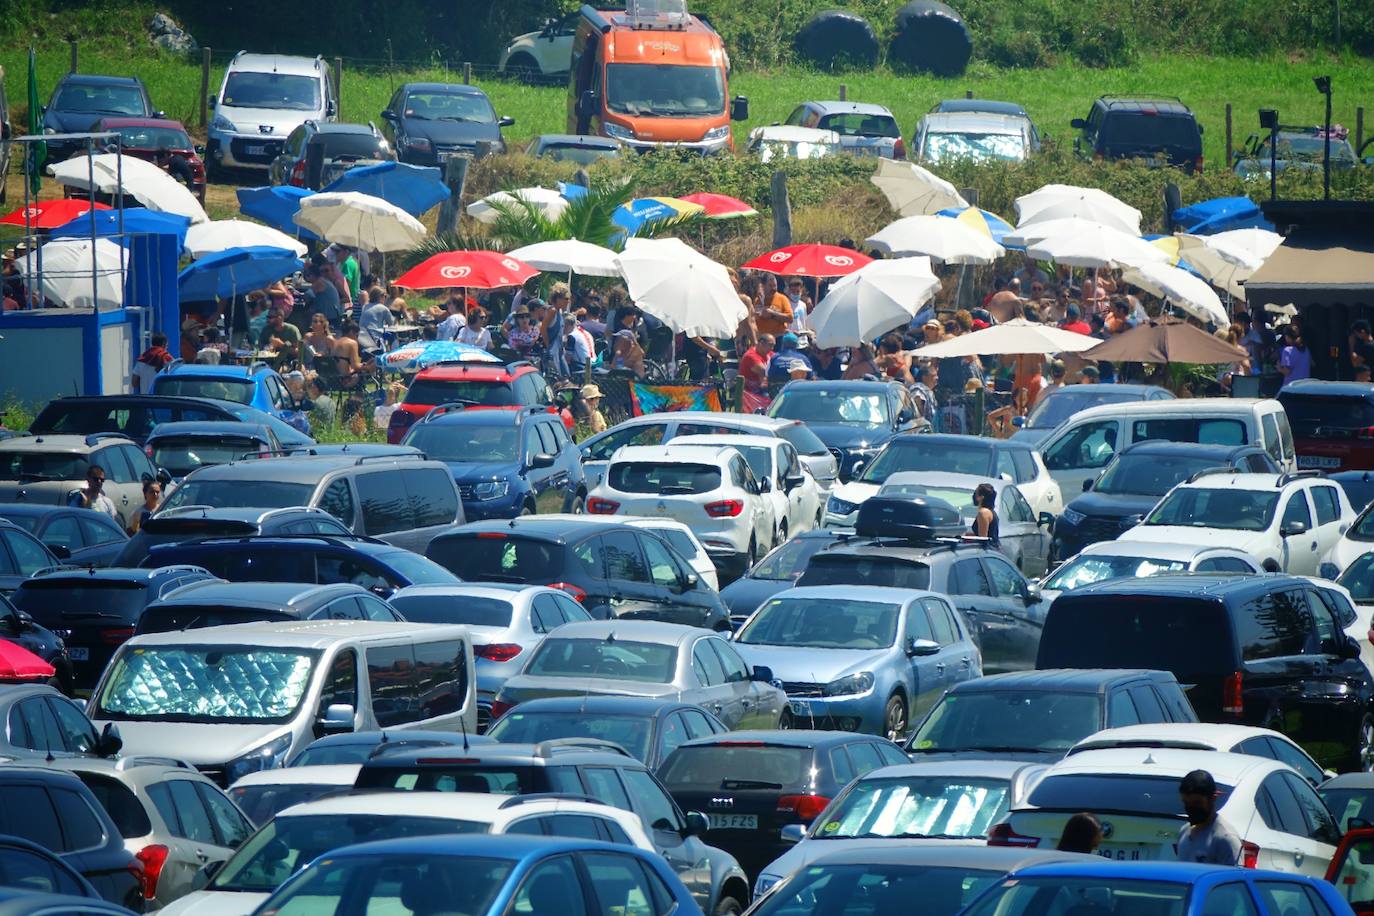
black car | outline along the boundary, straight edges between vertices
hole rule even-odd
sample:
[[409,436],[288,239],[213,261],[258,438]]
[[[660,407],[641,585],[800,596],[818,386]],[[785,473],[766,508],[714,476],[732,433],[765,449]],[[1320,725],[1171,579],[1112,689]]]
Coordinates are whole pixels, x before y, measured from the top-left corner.
[[486,94],[476,86],[440,83],[417,83],[405,83],[398,88],[380,117],[401,161],[418,165],[441,165],[453,154],[480,155],[479,143],[484,143],[488,152],[498,154],[506,150],[501,129],[515,124],[514,118],[498,117]]
[[52,630],[65,641],[71,669],[69,690],[86,691],[92,689],[116,648],[133,635],[139,618],[146,606],[180,586],[212,578],[203,568],[182,566],[153,569],[108,568],[104,569],[60,569],[28,579],[12,595],[13,604],[40,626]]
[[701,841],[709,826],[705,815],[695,812],[685,815],[645,764],[614,743],[581,739],[561,739],[534,744],[497,744],[455,748],[446,753],[432,748],[393,751],[371,758],[361,766],[354,789],[372,791],[471,791],[507,795],[559,793],[591,798],[638,815],[655,847],[701,905],[703,913],[740,913],[748,903],[750,885],[734,857]]
[[523,702],[496,721],[485,736],[504,743],[535,744],[543,741],[567,738],[583,738],[610,741],[624,748],[652,769],[657,769],[669,754],[689,740],[727,732],[727,727],[708,711],[694,704],[656,698],[601,695],[582,697],[548,697]]
[[0,638],[18,645],[53,666],[56,680],[55,686],[70,695],[74,686],[72,665],[64,642],[51,630],[35,622],[29,614],[20,611],[4,596],[0,594]]
[[985,677],[957,684],[932,708],[908,742],[906,749],[916,762],[947,757],[1054,761],[1064,757],[1077,742],[1104,728],[1141,724],[1199,721],[1183,688],[1169,672],[1134,669],[1100,669],[1088,670],[1042,670]]
[[[69,73],[60,78],[47,105],[43,107],[43,133],[67,134],[89,132],[97,121],[109,117],[164,118],[164,113],[154,109],[145,86],[139,78]],[[57,162],[85,149],[84,140],[49,141],[47,145],[48,162]]]
[[306,120],[288,136],[280,154],[269,164],[269,180],[272,185],[286,185],[317,190],[331,183],[353,167],[371,165],[394,160],[395,156],[389,144],[375,125]]
[[89,882],[103,899],[141,913],[144,909],[144,872],[142,864],[125,848],[123,839],[114,823],[87,786],[75,775],[46,768],[12,765],[0,768],[0,795],[5,801],[0,807],[0,832],[31,841],[55,853]]
[[1084,482],[1084,492],[1069,502],[1055,524],[1051,546],[1051,563],[1069,558],[1090,544],[1114,539],[1140,521],[1170,489],[1204,471],[1216,468],[1226,468],[1249,473],[1280,473],[1280,469],[1265,450],[1257,446],[1233,446],[1148,440],[1132,444],[1114,457],[1095,482],[1090,479]]
[[793,587],[814,555],[818,552],[845,539],[849,535],[836,529],[822,528],[799,533],[773,550],[736,580],[721,590],[719,594],[729,611],[732,627],[737,628],[765,601],[781,591]]
[[161,423],[179,421],[220,421],[254,423],[270,426],[283,447],[309,446],[315,441],[275,416],[247,405],[217,399],[168,395],[102,395],[64,397],[49,402],[34,418],[29,429],[30,435],[56,434],[90,435],[103,432],[120,432],[142,446],[148,435]]
[[334,535],[351,538],[352,533],[333,516],[319,508],[297,507],[275,509],[257,508],[222,508],[206,506],[187,506],[164,510],[147,520],[122,548],[112,565],[123,567],[140,566],[154,546],[213,537],[237,537],[261,535]]
[[0,518],[0,595],[10,594],[26,580],[44,570],[60,566],[61,562],[42,542],[19,525]]
[[74,565],[110,566],[128,541],[127,533],[109,516],[95,510],[28,503],[0,503],[0,517],[24,529],[36,537],[59,559]]
[[100,895],[83,876],[64,860],[46,848],[18,836],[0,835],[0,886],[22,890],[30,894],[62,894],[99,901]]
[[1351,505],[1357,514],[1363,511],[1374,501],[1374,471],[1363,470],[1361,471],[1342,471],[1329,474],[1329,479],[1338,484],[1344,490]]
[[674,751],[658,769],[659,778],[682,809],[705,811],[710,822],[712,842],[734,855],[752,877],[791,846],[781,840],[781,829],[792,824],[808,825],[850,781],[881,767],[909,763],[909,759],[894,743],[875,736],[833,731],[788,730],[784,731],[740,731],[689,741]]
[[579,519],[543,519],[533,516],[509,520],[471,523],[434,537],[425,555],[463,580],[548,585],[570,593],[596,618],[620,617],[655,620],[728,631],[729,617],[718,593],[703,581],[667,543],[650,532],[629,526],[585,522]]
[[921,415],[905,386],[895,381],[793,381],[784,386],[770,405],[769,416],[803,421],[836,458],[841,480],[848,481],[873,459],[883,444],[899,432],[929,430],[930,424]]
[[1306,578],[1277,574],[1252,575],[1174,574],[1150,577],[1108,580],[1060,596],[1050,609],[1036,661],[1039,668],[1144,667],[1172,672],[1181,683],[1189,684],[1189,698],[1202,720],[1262,726],[1283,732],[1306,749],[1324,767],[1367,770],[1374,765],[1374,680],[1360,658],[1360,646],[1343,632],[1343,609],[1325,592]]
[[419,584],[449,584],[459,581],[442,567],[412,552],[380,540],[352,535],[280,535],[232,538],[211,538],[152,547],[143,567],[189,564],[205,568],[218,577],[233,582],[353,583],[384,597],[403,587]]
[[178,482],[198,468],[209,464],[220,464],[255,456],[264,456],[284,451],[270,426],[245,422],[190,421],[162,423],[148,434],[144,444],[145,450],[155,467],[165,471],[172,482]]
[[1139,159],[1151,166],[1180,168],[1189,173],[1203,170],[1202,128],[1189,108],[1177,98],[1135,98],[1104,96],[1095,100],[1087,117],[1073,119],[1069,125],[1080,133],[1074,140],[1074,148],[1080,155],[1091,158],[1120,159]]
[[343,583],[325,585],[275,582],[233,582],[206,580],[183,586],[145,608],[138,620],[134,635],[261,621],[306,620],[371,620],[400,622],[405,618],[380,598],[358,585]]

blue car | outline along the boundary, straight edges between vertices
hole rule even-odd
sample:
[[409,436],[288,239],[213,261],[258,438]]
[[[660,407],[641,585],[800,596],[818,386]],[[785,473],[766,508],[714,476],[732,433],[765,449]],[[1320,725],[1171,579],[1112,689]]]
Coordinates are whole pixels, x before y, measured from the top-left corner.
[[1167,914],[1171,916],[1267,916],[1352,916],[1352,909],[1331,884],[1314,878],[1291,873],[1177,862],[1105,861],[1098,863],[1058,863],[1032,866],[1012,872],[989,888],[961,912],[961,916],[1028,916],[1050,912],[1062,914]]
[[256,913],[375,913],[462,914],[474,916],[526,913],[536,916],[607,916],[611,914],[696,913],[700,908],[682,883],[658,855],[640,849],[595,841],[565,840],[542,836],[432,836],[358,844],[327,852],[278,888]]
[[437,406],[409,428],[400,444],[417,448],[432,459],[447,463],[453,472],[467,521],[510,518],[539,513],[580,513],[586,501],[586,488],[580,453],[557,414],[548,413],[544,407],[475,408],[463,403]]
[[765,601],[734,636],[737,649],[750,667],[769,667],[787,695],[792,721],[799,728],[835,729],[881,735],[895,741],[904,737],[914,717],[922,717],[950,686],[982,676],[982,659],[966,624],[945,596],[928,591],[883,587],[817,586],[788,589]]
[[[155,376],[151,394],[206,398],[233,402],[257,409],[295,425],[301,423],[300,413],[284,381],[276,371],[263,364],[247,366],[221,365],[176,362]],[[306,422],[304,432],[310,432]]]

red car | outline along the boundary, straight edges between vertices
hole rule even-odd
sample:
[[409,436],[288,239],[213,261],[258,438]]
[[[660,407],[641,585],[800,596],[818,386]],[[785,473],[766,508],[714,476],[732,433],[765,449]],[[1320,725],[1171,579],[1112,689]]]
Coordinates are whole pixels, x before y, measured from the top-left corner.
[[457,403],[470,407],[544,407],[551,413],[559,413],[570,433],[575,425],[571,413],[555,402],[552,390],[542,375],[531,363],[521,361],[508,364],[469,362],[442,363],[421,370],[411,384],[402,403],[392,415],[387,430],[387,442],[398,445],[410,426],[436,406]]
[[1374,916],[1374,829],[1365,827],[1350,830],[1342,838],[1326,872],[1326,880],[1334,886],[1340,896],[1347,900],[1358,916]]
[[[166,149],[175,157],[185,160],[190,169],[189,188],[203,205],[207,186],[205,165],[183,125],[179,121],[162,119],[118,117],[101,119],[92,128],[97,131],[118,131],[121,136],[123,153],[155,163],[158,150]],[[180,180],[185,180],[173,173]]]

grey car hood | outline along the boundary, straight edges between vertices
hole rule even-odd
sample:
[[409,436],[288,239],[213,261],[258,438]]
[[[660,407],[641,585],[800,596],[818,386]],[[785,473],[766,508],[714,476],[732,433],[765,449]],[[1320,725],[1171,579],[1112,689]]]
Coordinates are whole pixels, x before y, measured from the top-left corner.
[[[249,134],[260,133],[264,139],[276,139],[285,140],[288,134],[308,119],[322,118],[322,112],[293,109],[267,109],[220,105],[216,110],[216,114],[232,122],[239,133]],[[262,133],[260,129],[264,125],[274,128],[270,133]]]
[[97,731],[108,721],[118,729],[123,743],[122,755],[166,755],[172,748],[176,757],[199,767],[217,767],[237,758],[251,750],[291,730],[278,723],[237,725],[221,723],[216,724],[115,719],[110,720],[93,719]]
[[964,840],[897,838],[812,839],[808,838],[797,844],[762,870],[760,877],[769,876],[781,879],[789,876],[824,855],[841,850],[850,851],[867,848],[893,849],[908,846],[986,846],[986,839],[976,838]]
[[617,695],[670,698],[679,697],[682,692],[676,685],[604,678],[542,677],[538,676],[518,675],[507,680],[500,693],[501,697],[510,702],[523,702],[537,698],[588,695]]

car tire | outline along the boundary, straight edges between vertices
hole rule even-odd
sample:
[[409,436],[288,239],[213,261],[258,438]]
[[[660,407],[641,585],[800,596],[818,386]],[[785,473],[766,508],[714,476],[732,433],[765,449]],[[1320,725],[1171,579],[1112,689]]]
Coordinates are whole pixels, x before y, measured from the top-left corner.
[[734,897],[729,895],[722,895],[713,910],[713,916],[737,916],[743,912],[745,908],[741,902]]
[[1352,755],[1352,765],[1355,772],[1367,773],[1374,772],[1374,715],[1367,713],[1361,718],[1359,723]]
[[778,531],[777,538],[774,544],[775,548],[785,543],[788,539],[788,527],[785,520],[780,526]]
[[1281,566],[1276,559],[1268,558],[1262,564],[1262,568],[1264,572],[1275,573],[1282,572]]
[[777,726],[778,730],[790,730],[795,728],[794,718],[789,709],[785,708],[781,715]]
[[585,514],[585,499],[580,495],[576,495],[569,510],[570,514]]
[[516,53],[506,60],[505,73],[511,78],[527,83],[531,83],[535,81],[542,75],[542,71],[537,62],[531,55],[524,53]]
[[900,743],[905,736],[909,726],[906,702],[900,693],[894,693],[889,699],[885,707],[883,722],[883,735],[895,743]]

